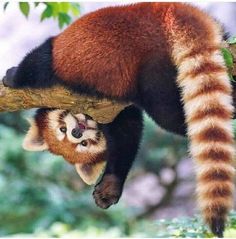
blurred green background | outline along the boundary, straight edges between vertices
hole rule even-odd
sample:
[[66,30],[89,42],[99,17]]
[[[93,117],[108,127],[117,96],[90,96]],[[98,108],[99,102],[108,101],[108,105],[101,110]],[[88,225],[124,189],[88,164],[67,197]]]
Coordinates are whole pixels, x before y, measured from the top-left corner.
[[[120,202],[107,210],[102,210],[96,206],[92,197],[93,186],[86,186],[80,179],[73,167],[59,157],[46,152],[40,153],[32,153],[24,151],[21,146],[22,140],[28,128],[25,118],[33,114],[33,110],[25,112],[0,113],[0,236],[11,236],[19,237],[34,236],[59,237],[63,236],[74,237],[97,236],[110,237],[211,237],[197,212],[194,192],[195,188],[194,166],[187,154],[187,143],[186,139],[166,133],[155,125],[151,119],[145,116],[145,127],[143,141],[136,161],[130,173]],[[15,3],[17,10],[27,18],[39,6],[38,19],[44,22],[49,19],[53,19],[61,29],[70,23],[75,17],[80,15],[80,3],[37,3],[31,4],[25,3]],[[236,215],[232,211],[225,237],[236,237]],[[6,3],[2,4],[3,10],[1,14],[8,10],[11,4]]]
[[[86,186],[80,179],[72,166],[67,163],[61,158],[46,152],[42,153],[32,153],[24,151],[21,146],[22,140],[28,126],[24,118],[28,116],[28,112],[4,113],[0,115],[0,227],[0,235],[33,233],[36,235],[44,235],[57,236],[67,233],[73,233],[80,235],[89,235],[130,236],[128,235],[147,236],[152,236],[156,235],[155,223],[149,223],[142,214],[148,212],[138,207],[126,205],[123,200],[117,205],[107,210],[103,210],[96,207],[92,197],[92,193],[93,187]],[[175,158],[180,158],[186,154],[186,140],[166,134],[156,127],[152,121],[146,117],[146,126],[141,149],[137,160],[130,175],[130,179],[134,182],[136,178],[145,177],[149,172],[156,176],[161,172],[162,168],[169,168],[173,173],[177,162]],[[167,183],[167,188],[170,187],[168,183],[172,184],[172,181]]]

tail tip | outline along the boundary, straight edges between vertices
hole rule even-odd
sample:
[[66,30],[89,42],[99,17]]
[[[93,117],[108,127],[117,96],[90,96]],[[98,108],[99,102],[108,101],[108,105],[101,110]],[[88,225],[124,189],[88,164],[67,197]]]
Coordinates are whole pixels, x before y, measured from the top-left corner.
[[219,238],[223,238],[223,235],[225,227],[225,220],[222,218],[215,218],[211,220],[211,230],[213,234]]

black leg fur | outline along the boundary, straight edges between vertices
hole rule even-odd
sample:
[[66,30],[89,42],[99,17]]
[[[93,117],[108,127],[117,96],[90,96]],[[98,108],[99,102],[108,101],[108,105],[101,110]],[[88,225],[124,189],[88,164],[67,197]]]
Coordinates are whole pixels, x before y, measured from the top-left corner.
[[137,107],[133,106],[129,106],[122,111],[115,119],[112,123],[109,124],[104,127],[104,132],[107,138],[108,142],[108,159],[106,168],[101,180],[96,186],[93,194],[96,203],[99,207],[103,208],[107,208],[113,204],[117,203],[122,193],[123,186],[129,171],[136,156],[140,142],[142,134],[143,125],[142,112]]
[[8,70],[3,80],[5,86],[16,88],[23,88],[27,87],[34,88],[43,88],[50,87],[56,84],[58,80],[54,76],[52,65],[52,38],[50,38],[38,47],[33,50],[27,55],[25,57],[18,67],[15,67]]

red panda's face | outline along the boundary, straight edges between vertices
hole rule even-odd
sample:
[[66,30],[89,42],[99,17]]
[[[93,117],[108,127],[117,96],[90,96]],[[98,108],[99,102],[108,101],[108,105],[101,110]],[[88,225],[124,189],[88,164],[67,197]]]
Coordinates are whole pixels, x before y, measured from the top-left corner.
[[[106,150],[106,144],[104,136],[97,126],[97,123],[83,114],[74,115],[66,111],[60,110],[55,110],[48,113],[47,128],[44,133],[44,137],[47,139],[49,147],[52,146],[51,142],[53,141],[54,146],[55,142],[63,148],[66,146],[79,155],[80,153],[80,158],[86,154],[92,155],[93,154],[98,154]],[[53,153],[58,153],[57,151]],[[61,151],[61,147],[59,150]]]
[[87,116],[80,114],[75,115],[64,110],[51,110],[46,113],[45,112],[31,120],[30,121],[31,126],[24,140],[23,145],[24,149],[31,151],[39,151],[48,150],[54,154],[63,156],[66,160],[75,165],[77,171],[85,182],[89,184],[94,183],[97,178],[100,174],[105,164],[106,141],[104,135],[98,128],[97,123]]

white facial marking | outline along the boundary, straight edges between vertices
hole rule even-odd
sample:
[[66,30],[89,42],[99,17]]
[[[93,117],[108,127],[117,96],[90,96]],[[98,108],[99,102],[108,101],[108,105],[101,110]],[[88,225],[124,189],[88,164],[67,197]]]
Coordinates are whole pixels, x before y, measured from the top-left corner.
[[[97,143],[98,144],[90,144],[89,142],[87,146],[83,146],[82,144],[78,144],[76,148],[76,151],[80,153],[83,152],[83,153],[85,152],[95,154],[93,153],[97,153],[104,152],[106,149],[106,141],[104,137],[101,137]],[[90,139],[92,138],[87,138]]]
[[77,124],[78,124],[76,119],[75,118],[72,114],[68,114],[64,119],[65,125],[66,123],[67,130],[66,134],[69,141],[73,143],[77,143],[80,142],[79,139],[76,138],[72,136],[72,130],[77,127],[78,127]]
[[49,127],[53,129],[54,130],[58,128],[59,126],[59,119],[60,115],[65,111],[62,110],[54,110],[48,113],[49,124]]
[[60,121],[59,123],[60,115],[65,111],[63,110],[54,110],[50,112],[49,111],[48,117],[49,121],[48,124],[49,122],[49,127],[54,131],[56,138],[60,141],[62,141],[65,137],[66,134],[60,131]]
[[66,134],[66,133],[61,132],[60,128],[57,128],[55,133],[58,140],[61,141],[65,138]]
[[97,128],[97,122],[93,120],[87,120],[87,123],[88,127],[93,128]]
[[76,114],[75,117],[80,121],[85,121],[86,120],[86,116],[84,114],[80,113],[81,114]]
[[85,130],[82,135],[82,137],[78,139],[78,143],[80,143],[84,140],[93,139],[91,140],[96,140],[96,135],[98,131],[93,129],[87,129],[89,130]]

